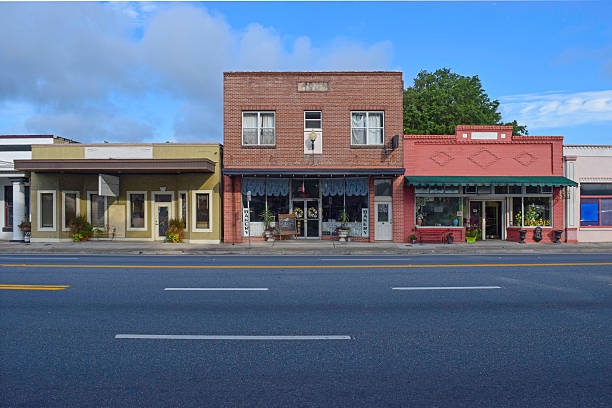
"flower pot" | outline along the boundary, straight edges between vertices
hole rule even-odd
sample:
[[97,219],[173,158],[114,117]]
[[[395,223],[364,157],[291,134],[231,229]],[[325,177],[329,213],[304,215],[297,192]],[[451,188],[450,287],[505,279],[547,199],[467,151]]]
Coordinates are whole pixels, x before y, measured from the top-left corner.
[[519,235],[520,239],[519,243],[525,243],[526,232],[528,231],[524,230],[519,230]]
[[560,243],[560,241],[562,236],[563,230],[553,230],[555,239],[553,242],[556,243]]
[[447,239],[447,243],[449,244],[453,244],[454,240],[454,238],[453,234],[448,234],[446,238]]
[[469,243],[475,243],[476,239],[476,237],[472,237],[466,236],[466,242]]
[[417,243],[417,239],[416,238],[412,238],[411,240],[410,238],[410,242],[411,244],[415,244]]
[[79,240],[82,241],[88,241],[88,237],[83,237]]
[[458,219],[453,219],[453,226],[456,226],[454,227],[458,226],[458,221],[459,223]]

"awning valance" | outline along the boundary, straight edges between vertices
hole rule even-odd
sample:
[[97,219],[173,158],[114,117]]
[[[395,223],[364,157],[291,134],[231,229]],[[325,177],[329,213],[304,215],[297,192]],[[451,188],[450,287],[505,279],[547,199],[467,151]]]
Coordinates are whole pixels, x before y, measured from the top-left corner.
[[565,177],[559,176],[406,176],[404,182],[408,185],[421,186],[434,185],[443,186],[445,185],[454,186],[506,185],[517,186],[577,186],[577,183]]

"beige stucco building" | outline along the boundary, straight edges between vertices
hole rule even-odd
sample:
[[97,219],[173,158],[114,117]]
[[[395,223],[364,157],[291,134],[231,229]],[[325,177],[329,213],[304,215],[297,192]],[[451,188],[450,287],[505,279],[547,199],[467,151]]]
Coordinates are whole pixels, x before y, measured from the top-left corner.
[[221,209],[221,166],[222,148],[220,144],[189,143],[151,143],[147,144],[93,144],[32,146],[32,160],[17,160],[14,167],[31,173],[31,238],[33,242],[49,242],[73,239],[69,226],[71,219],[78,215],[86,216],[96,232],[91,239],[118,240],[165,240],[169,219],[185,219],[184,241],[195,243],[218,243],[222,240]]

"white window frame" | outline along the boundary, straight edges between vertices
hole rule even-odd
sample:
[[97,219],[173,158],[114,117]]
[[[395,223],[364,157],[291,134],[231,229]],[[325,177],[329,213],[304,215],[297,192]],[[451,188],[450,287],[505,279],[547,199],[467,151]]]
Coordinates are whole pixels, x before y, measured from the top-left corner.
[[[139,191],[133,190],[131,191],[126,191],[127,215],[126,224],[126,231],[146,231],[148,228],[148,191]],[[131,217],[132,213],[131,210],[131,194],[144,194],[144,227],[131,227]]]
[[[320,110],[308,110],[304,111],[304,130],[322,130],[322,111]],[[318,119],[320,122],[320,127],[316,128],[311,128],[306,126],[306,113],[311,113],[313,112],[318,112],[320,115],[320,119]],[[316,119],[307,119],[310,120],[318,120]]]
[[[42,232],[55,232],[57,229],[57,207],[56,202],[57,190],[37,190],[37,204],[38,220],[37,231]],[[42,222],[41,199],[41,195],[49,193],[53,195],[53,227],[42,227]]]
[[[192,232],[213,232],[213,190],[193,190],[192,193],[191,203],[192,223]],[[196,207],[197,202],[196,197],[197,194],[209,194],[209,228],[205,229],[197,228],[196,218],[197,214]]]
[[[87,218],[89,223],[92,224],[91,204],[92,204],[91,200],[91,196],[94,195],[99,195],[97,191],[87,191]],[[103,195],[104,199],[104,225],[103,229],[106,231],[107,227],[109,226],[108,219],[108,197]],[[99,228],[101,227],[97,227],[93,226],[94,229]]]
[[185,232],[189,232],[189,216],[190,212],[189,205],[189,192],[186,190],[182,190],[178,191],[178,198],[177,196],[178,204],[178,214],[177,218],[181,216],[182,214],[182,209],[183,201],[181,197],[181,194],[185,194],[185,198],[186,202],[185,207],[186,211],[185,218]]
[[[242,111],[242,134],[241,132],[242,141],[241,139],[242,146],[276,146],[276,111]],[[257,114],[257,144],[244,144],[244,114],[253,114],[255,113]],[[265,144],[261,143],[261,134],[264,127],[260,127],[261,119],[261,114],[272,114],[274,118],[274,143],[270,144]]]
[[[384,146],[385,138],[385,111],[350,111],[350,142],[352,146]],[[371,128],[374,129],[382,129],[382,143],[368,143],[368,130],[369,116],[372,112],[377,114],[381,112],[383,120],[382,123],[382,127],[378,128]],[[364,129],[366,130],[366,144],[359,144],[353,143],[352,133],[353,129]],[[355,113],[365,113],[366,115],[365,128],[360,127],[358,128],[353,127],[352,115]]]
[[76,194],[76,217],[80,216],[80,192],[78,191],[67,190],[62,192],[62,231],[70,231],[70,227],[66,223],[66,194]]

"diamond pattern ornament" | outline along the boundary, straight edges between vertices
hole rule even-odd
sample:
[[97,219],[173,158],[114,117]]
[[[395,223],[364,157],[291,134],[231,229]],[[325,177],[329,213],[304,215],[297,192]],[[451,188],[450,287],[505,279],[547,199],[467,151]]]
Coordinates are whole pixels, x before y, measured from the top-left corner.
[[496,155],[487,149],[484,149],[468,157],[468,159],[480,167],[484,169],[489,167],[501,159]]
[[513,159],[517,161],[517,162],[526,167],[530,165],[535,161],[536,161],[536,157],[533,155],[525,151],[526,152],[522,152]]
[[448,154],[444,152],[438,151],[440,152],[435,152],[431,157],[430,155],[430,159],[437,163],[438,165],[443,166],[447,165],[453,158],[453,157]]

